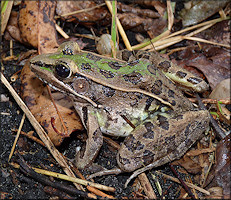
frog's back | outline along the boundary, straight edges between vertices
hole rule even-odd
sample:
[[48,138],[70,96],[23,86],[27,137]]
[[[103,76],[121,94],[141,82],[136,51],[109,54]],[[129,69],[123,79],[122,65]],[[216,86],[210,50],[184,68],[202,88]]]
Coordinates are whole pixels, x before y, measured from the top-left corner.
[[157,68],[153,64],[139,60],[134,61],[136,62],[128,63],[115,59],[105,58],[92,53],[87,53],[83,52],[78,55],[74,61],[76,65],[76,72],[98,83],[106,86],[115,89],[127,92],[139,92],[149,96],[151,96],[159,100],[161,99],[165,102],[168,102],[170,106],[175,107],[182,107],[182,109],[192,109],[193,106],[189,100],[183,96],[182,92],[178,90],[171,80],[170,80]]

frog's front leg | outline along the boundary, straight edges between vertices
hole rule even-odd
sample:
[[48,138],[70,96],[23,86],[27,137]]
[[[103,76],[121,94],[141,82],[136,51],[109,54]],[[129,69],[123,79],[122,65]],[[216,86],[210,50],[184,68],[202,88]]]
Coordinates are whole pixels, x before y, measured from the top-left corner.
[[98,121],[94,112],[93,108],[90,106],[83,106],[80,111],[78,103],[74,103],[75,107],[79,109],[76,110],[81,117],[83,123],[88,133],[88,138],[85,145],[85,148],[83,148],[79,151],[77,153],[75,159],[75,165],[80,169],[84,169],[85,167],[89,167],[92,163],[97,155],[103,143],[103,137],[102,133],[98,124]]
[[209,124],[210,118],[208,111],[201,110],[199,111],[189,111],[173,116],[169,119],[162,116],[159,116],[157,121],[150,120],[146,121],[140,125],[134,130],[130,136],[126,138],[119,151],[117,155],[117,161],[119,166],[123,171],[130,172],[135,171],[131,178],[127,181],[129,181],[136,176],[145,171],[152,168],[157,167],[171,161],[179,158],[192,146],[195,141],[199,139],[203,132],[207,129]]

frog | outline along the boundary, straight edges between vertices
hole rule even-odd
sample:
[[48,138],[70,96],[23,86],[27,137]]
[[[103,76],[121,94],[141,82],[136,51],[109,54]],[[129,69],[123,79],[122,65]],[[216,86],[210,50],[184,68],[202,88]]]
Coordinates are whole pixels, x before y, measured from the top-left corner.
[[141,51],[131,52],[126,50],[118,53],[120,59],[104,56],[91,52],[80,50],[77,43],[73,42],[66,42],[61,44],[56,53],[38,55],[30,60],[30,65],[31,69],[37,76],[41,80],[53,88],[69,96],[72,100],[75,108],[83,124],[87,131],[88,136],[85,146],[78,151],[75,158],[75,165],[80,169],[85,169],[92,165],[103,143],[103,134],[125,138],[121,145],[116,157],[118,167],[100,174],[99,175],[112,173],[133,172],[126,184],[133,178],[146,170],[154,168],[180,158],[203,134],[209,127],[210,116],[208,111],[199,109],[185,97],[182,91],[177,87],[176,82],[179,82],[183,87],[188,89],[192,86],[192,90],[201,92],[208,89],[208,85],[204,80],[199,78],[177,66],[170,61],[156,53]]

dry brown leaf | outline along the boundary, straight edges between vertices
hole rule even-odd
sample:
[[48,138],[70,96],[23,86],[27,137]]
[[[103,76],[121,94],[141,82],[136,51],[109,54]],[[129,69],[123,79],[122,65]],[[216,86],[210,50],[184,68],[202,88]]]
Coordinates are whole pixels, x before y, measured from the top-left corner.
[[[25,65],[21,72],[22,92],[22,97],[24,101],[27,105],[35,117],[48,133],[48,135],[56,146],[60,145],[63,139],[64,139],[62,135],[56,133],[51,125],[51,117],[55,117],[55,127],[61,132],[63,131],[62,126],[60,122],[56,111],[51,101],[46,88],[43,84],[39,79],[35,77],[34,73],[32,73],[28,65]],[[71,101],[65,96],[61,93],[54,91],[52,95],[55,101],[59,111],[64,121],[70,135],[74,130],[82,130],[83,128],[81,122],[74,109]]]
[[186,169],[189,173],[194,174],[200,173],[202,169],[200,165],[192,160],[192,159],[187,156],[185,156],[179,160],[173,162],[172,164],[175,165],[180,165]]
[[124,13],[122,14],[118,14],[118,17],[124,29],[126,30],[130,29],[135,32],[147,32],[147,30],[150,37],[151,38],[152,38],[162,33],[167,24],[167,22],[161,18],[156,19],[148,18],[144,18],[132,13]]
[[[22,43],[23,43],[22,39],[21,38],[20,30],[18,26],[18,18],[17,20],[18,16],[18,12],[14,11],[12,11],[10,17],[9,22],[8,20],[8,24],[6,28],[6,29],[9,34],[13,39]],[[4,37],[9,40],[12,38],[6,38],[6,32]]]
[[[177,64],[183,67],[186,66],[193,67],[200,70],[204,74],[207,79],[209,83],[211,88],[214,89],[217,84],[221,82],[221,81],[230,77],[230,67],[228,63],[227,65],[227,60],[231,59],[230,58],[230,54],[220,48],[219,55],[220,55],[219,59],[225,61],[223,62],[219,62],[219,64],[216,63],[215,60],[210,57],[206,57],[201,50],[200,51],[198,47],[189,46],[184,50],[180,53],[178,57],[182,60],[177,62]],[[223,52],[222,54],[220,53]]]
[[205,185],[208,185],[208,188],[215,186],[219,186],[222,187],[224,196],[229,196],[230,198],[230,176],[231,178],[230,169],[230,133],[229,135],[219,142],[216,149],[216,162],[209,174],[209,175],[206,181]]
[[117,5],[118,12],[127,13],[129,12],[140,16],[151,18],[159,18],[160,16],[161,15],[156,12],[152,10],[148,9],[141,9],[137,7],[134,7],[134,5],[126,5],[122,3],[118,2]]
[[[110,21],[111,17],[106,7],[104,6],[105,7],[96,8],[90,11],[73,14],[72,15],[63,17],[66,21],[70,22],[74,22],[79,23],[86,25],[92,25],[98,22],[100,22],[102,24],[108,24]],[[86,9],[91,8],[98,5],[93,1],[57,1],[56,13],[60,16],[66,14]],[[102,22],[103,19],[106,22]]]
[[[20,9],[18,22],[21,34],[22,40],[26,43],[33,46],[33,47],[37,48],[38,46],[41,48],[41,52],[45,53],[51,50],[48,49],[53,49],[53,48],[58,46],[57,39],[57,35],[55,27],[54,15],[55,9],[55,5],[56,5],[55,1],[23,1],[21,4],[21,9]],[[40,42],[39,46],[38,44],[38,42]]]

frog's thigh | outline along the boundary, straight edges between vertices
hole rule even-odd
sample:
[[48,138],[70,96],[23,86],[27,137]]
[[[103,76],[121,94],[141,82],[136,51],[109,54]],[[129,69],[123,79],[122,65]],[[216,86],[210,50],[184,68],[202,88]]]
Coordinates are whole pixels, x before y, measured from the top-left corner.
[[147,165],[151,163],[155,163],[153,167],[157,167],[180,157],[188,150],[191,146],[200,136],[208,126],[210,118],[209,117],[209,113],[206,111],[189,111],[180,114],[167,120],[167,118],[161,120],[159,125],[151,120],[146,121],[139,126],[133,131],[131,135],[126,138],[119,151],[117,157],[117,161],[120,168],[124,171],[133,171],[139,168]]
[[103,143],[103,138],[102,133],[99,127],[97,118],[96,117],[92,108],[93,107],[84,107],[85,111],[84,109],[85,114],[83,113],[82,113],[84,117],[83,121],[84,121],[88,134],[88,139],[86,140],[86,144],[84,150],[79,151],[76,155],[75,160],[75,165],[80,169],[82,169],[91,165],[98,153]]

